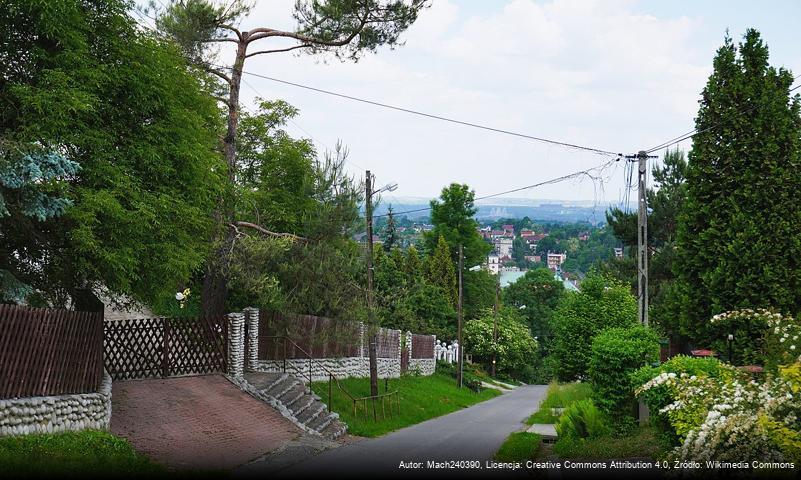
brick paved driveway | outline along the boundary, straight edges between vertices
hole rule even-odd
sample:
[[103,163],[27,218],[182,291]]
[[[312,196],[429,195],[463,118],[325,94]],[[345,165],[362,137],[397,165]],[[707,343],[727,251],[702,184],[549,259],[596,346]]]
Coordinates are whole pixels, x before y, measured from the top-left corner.
[[137,450],[172,468],[228,469],[243,464],[277,448],[299,436],[300,430],[271,407],[241,391],[220,375],[113,382],[111,431],[116,435],[127,438]]

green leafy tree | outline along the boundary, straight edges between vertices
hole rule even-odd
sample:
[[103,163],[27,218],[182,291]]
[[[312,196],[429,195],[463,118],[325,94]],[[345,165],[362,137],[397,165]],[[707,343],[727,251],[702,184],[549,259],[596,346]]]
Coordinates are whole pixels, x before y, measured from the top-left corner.
[[449,248],[452,261],[457,261],[458,246],[463,245],[464,263],[466,267],[483,263],[492,248],[489,244],[485,242],[478,231],[478,224],[474,218],[477,209],[474,205],[475,194],[468,186],[454,183],[442,190],[440,198],[431,201],[431,222],[434,227],[431,231],[425,233],[426,248],[432,252],[438,245],[439,239],[443,237]]
[[457,278],[454,263],[450,253],[449,245],[443,236],[440,236],[435,249],[433,249],[427,259],[426,273],[428,282],[440,288],[446,293],[451,305],[455,307],[458,303]]
[[525,324],[514,309],[502,308],[497,315],[497,340],[494,335],[495,315],[492,310],[485,310],[478,318],[467,322],[463,333],[464,337],[465,349],[476,359],[487,365],[491,364],[493,355],[495,355],[497,371],[506,374],[518,377],[532,364],[537,352],[538,345]]
[[798,266],[801,250],[798,234],[801,229],[801,177],[797,174],[801,160],[801,97],[789,93],[794,78],[788,70],[769,66],[768,48],[756,30],[748,30],[738,47],[727,37],[714,58],[714,69],[703,91],[696,123],[697,130],[687,169],[687,197],[679,218],[675,268],[680,284],[682,330],[697,344],[706,345],[715,338],[706,320],[716,313],[735,309],[765,307],[788,313],[801,311],[801,270]]
[[[232,297],[228,302],[233,309],[255,304],[265,308],[272,308],[294,313],[310,314],[345,319],[360,319],[364,317],[364,301],[367,291],[363,288],[365,265],[362,248],[351,238],[360,227],[359,205],[362,200],[362,186],[347,175],[344,169],[345,151],[341,149],[326,154],[322,160],[307,158],[311,166],[311,176],[303,184],[309,185],[307,190],[286,196],[280,192],[272,192],[272,200],[282,198],[306,207],[296,213],[297,235],[264,233],[258,228],[237,228],[231,260],[224,273],[229,277]],[[281,213],[298,205],[285,206],[271,201],[261,204],[266,208],[258,213],[263,217],[271,217],[275,208]],[[293,156],[275,155],[276,162],[294,164]],[[294,189],[290,181],[284,188]]]
[[503,300],[505,304],[511,308],[518,308],[529,326],[532,335],[536,336],[541,343],[551,338],[552,318],[565,291],[563,283],[555,279],[552,271],[546,268],[541,267],[526,271],[524,276],[509,285],[504,291]]
[[463,311],[464,319],[470,319],[477,318],[484,309],[491,308],[495,305],[496,289],[496,284],[498,277],[483,269],[476,271],[467,271],[463,272]]
[[[187,58],[217,79],[217,98],[227,111],[227,124],[222,143],[229,185],[235,185],[239,176],[238,145],[240,134],[240,91],[244,67],[247,60],[255,56],[294,51],[315,54],[329,54],[341,60],[356,60],[366,52],[374,52],[381,46],[395,46],[401,43],[400,36],[417,18],[418,14],[425,5],[424,0],[378,0],[354,1],[348,0],[296,1],[293,14],[297,24],[293,29],[270,28],[265,26],[246,30],[238,29],[239,22],[249,14],[252,5],[242,0],[219,3],[212,0],[169,0],[163,8],[151,3],[157,19],[156,26],[181,46]],[[203,286],[203,310],[207,315],[224,313],[228,289],[222,267],[225,261],[207,262]],[[228,226],[237,220],[229,197],[220,197],[216,215],[219,225],[213,240],[218,246],[215,257],[225,259],[236,234]],[[215,45],[230,44],[235,46],[233,60],[228,68],[217,64]]]
[[37,292],[39,303],[95,310],[100,307],[96,293],[102,291],[113,298],[126,297],[148,303],[173,296],[177,286],[191,277],[207,256],[214,199],[220,195],[218,172],[222,170],[216,139],[221,124],[218,109],[204,85],[203,75],[190,68],[176,47],[140,30],[127,13],[128,1],[85,2],[76,0],[5,0],[0,3],[0,60],[0,99],[0,137],[24,150],[33,145],[81,165],[79,171],[60,176],[61,182],[36,180],[37,187],[58,189],[58,198],[68,201],[62,215],[31,218],[11,202],[10,216],[0,218],[0,267]]
[[637,303],[628,286],[610,278],[592,272],[582,283],[581,290],[577,292],[567,292],[560,301],[553,318],[553,329],[554,337],[552,353],[558,361],[557,373],[561,380],[570,380],[586,377],[591,355],[591,346],[594,337],[605,328],[614,327],[626,327],[636,324]]

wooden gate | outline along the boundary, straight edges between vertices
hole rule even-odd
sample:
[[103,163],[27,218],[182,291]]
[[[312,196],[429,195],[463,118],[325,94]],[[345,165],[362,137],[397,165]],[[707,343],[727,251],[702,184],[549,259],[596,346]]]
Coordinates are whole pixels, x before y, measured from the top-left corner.
[[210,318],[167,318],[133,319],[106,322],[104,328],[105,367],[114,380],[153,378],[161,378],[173,376],[221,373],[226,371],[227,361],[227,322],[225,316]]

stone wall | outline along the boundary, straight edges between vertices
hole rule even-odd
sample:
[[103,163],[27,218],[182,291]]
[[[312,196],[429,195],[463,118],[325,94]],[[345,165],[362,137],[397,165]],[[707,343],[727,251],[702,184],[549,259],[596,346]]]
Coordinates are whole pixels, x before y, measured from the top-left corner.
[[409,358],[409,372],[418,374],[426,376],[431,375],[435,373],[436,365],[436,359],[419,359]]
[[[365,357],[323,358],[314,359],[311,363],[311,373],[312,381],[328,380],[328,370],[339,378],[357,377],[358,378],[369,377],[369,359]],[[378,358],[377,365],[379,378],[396,378],[400,376],[400,358]],[[309,374],[310,364],[308,359],[287,359],[286,371],[305,383],[309,381]],[[254,371],[274,372],[283,371],[283,361],[259,360]]]
[[103,378],[98,392],[89,393],[7,399],[0,400],[0,437],[5,436],[73,431],[88,429],[108,429],[111,416],[111,392],[112,380],[108,373],[104,371]]

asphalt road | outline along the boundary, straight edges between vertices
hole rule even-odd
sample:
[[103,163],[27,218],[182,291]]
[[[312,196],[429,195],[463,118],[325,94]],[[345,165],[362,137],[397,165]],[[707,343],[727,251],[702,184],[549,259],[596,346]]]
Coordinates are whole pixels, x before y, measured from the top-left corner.
[[[496,473],[485,468],[485,460],[491,460],[494,454],[510,433],[523,429],[525,419],[537,409],[547,390],[547,386],[523,386],[497,397],[462,410],[393,432],[379,438],[362,441],[326,451],[277,472],[269,472],[271,478],[288,478],[324,474],[336,476],[345,474],[349,477],[412,477],[481,475]],[[425,468],[428,461],[442,462],[459,461],[477,461],[482,469],[441,469],[433,470]],[[238,473],[259,476],[259,462],[249,464]],[[423,468],[409,469],[398,468],[401,462],[420,462]]]

